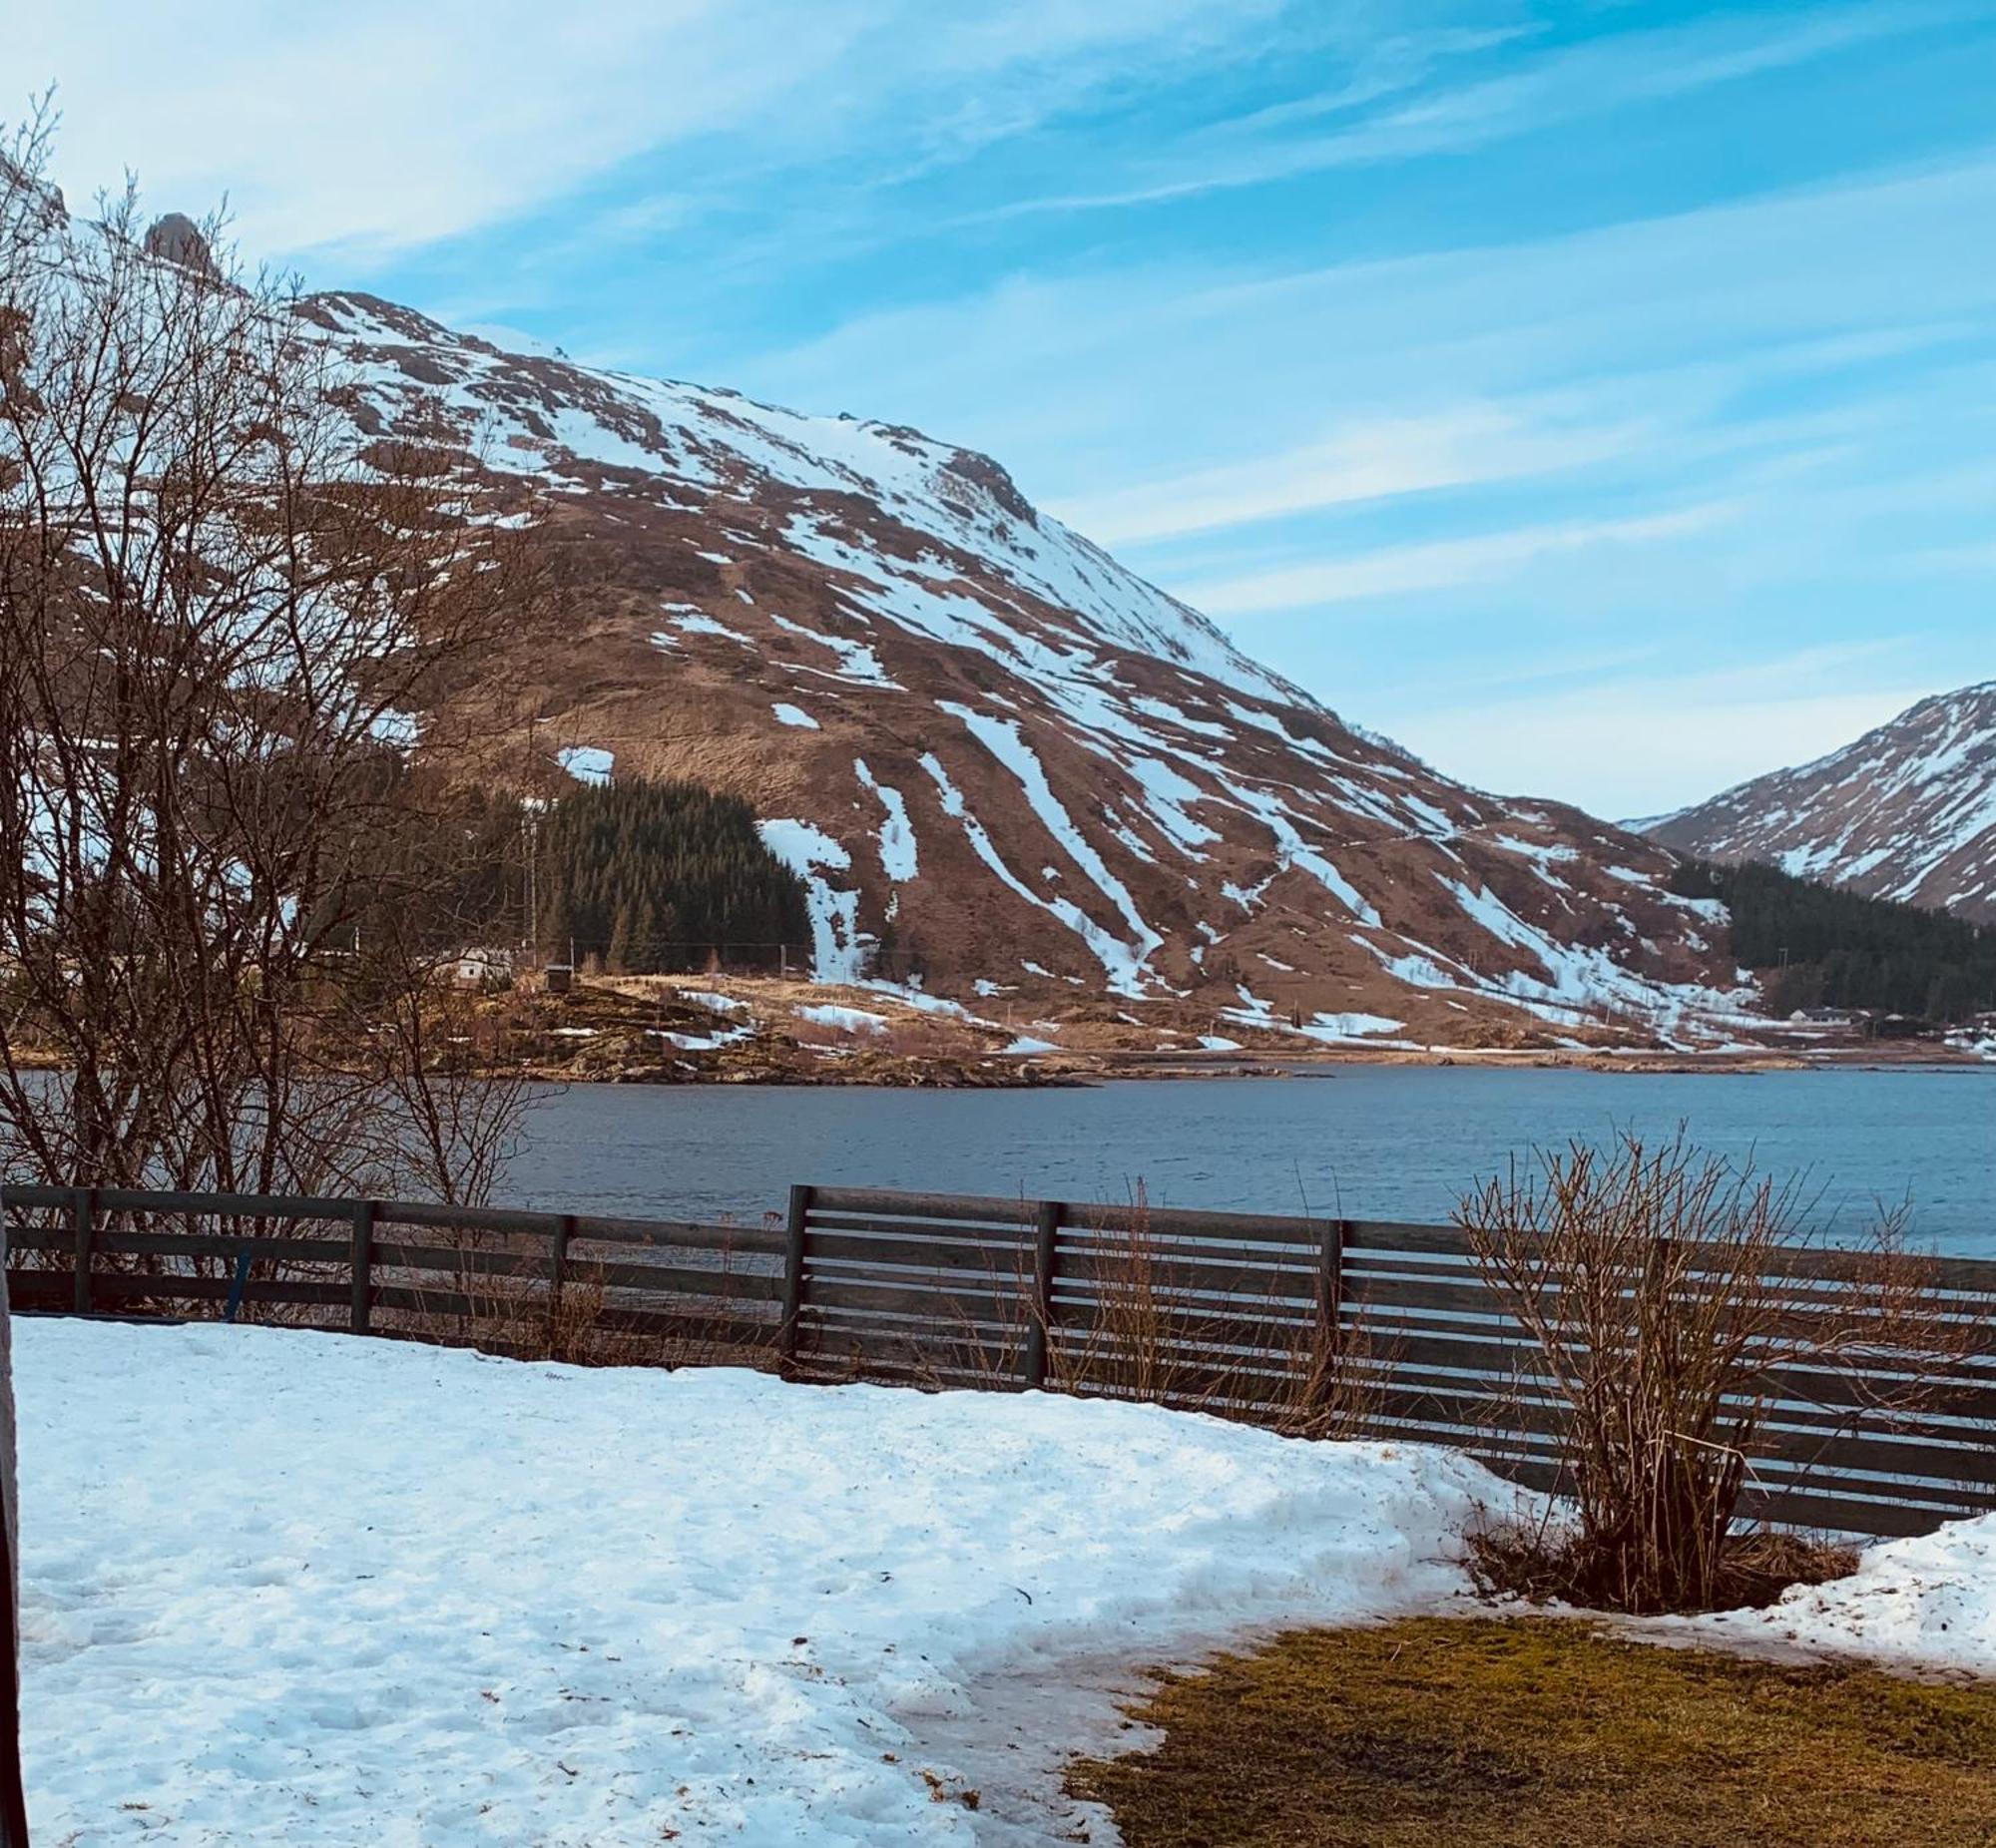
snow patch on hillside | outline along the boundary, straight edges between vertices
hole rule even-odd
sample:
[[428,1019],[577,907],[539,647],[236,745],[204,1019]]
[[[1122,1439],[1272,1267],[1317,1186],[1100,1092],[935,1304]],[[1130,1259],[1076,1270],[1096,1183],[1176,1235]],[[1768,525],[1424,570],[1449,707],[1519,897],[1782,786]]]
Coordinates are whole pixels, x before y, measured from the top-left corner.
[[907,811],[905,800],[898,789],[878,783],[864,759],[854,759],[855,774],[861,784],[876,796],[885,812],[877,837],[880,863],[887,877],[896,884],[906,883],[917,876],[919,868],[918,841]]
[[813,1024],[831,1027],[850,1033],[881,1034],[888,1026],[887,1017],[879,1013],[836,1004],[810,1004],[797,1007],[795,1013],[798,1018]]
[[1049,897],[1035,891],[1016,874],[999,853],[984,826],[970,810],[965,798],[939,759],[932,752],[922,755],[921,766],[936,786],[944,813],[959,822],[971,847],[987,867],[1017,896],[1050,914],[1078,936],[1103,967],[1111,993],[1137,998],[1149,989],[1141,957],[1064,896]]
[[1022,738],[1017,721],[994,718],[950,701],[938,701],[938,709],[956,716],[987,750],[1016,777],[1030,807],[1051,836],[1121,914],[1132,932],[1131,954],[1139,968],[1164,939],[1145,922],[1126,886],[1112,873],[1054,793],[1038,756]]
[[865,973],[864,964],[871,941],[857,927],[858,892],[848,887],[834,887],[825,874],[851,871],[849,851],[812,823],[794,817],[759,820],[758,831],[769,851],[804,882],[813,931],[812,970],[815,980],[832,983],[856,983]]

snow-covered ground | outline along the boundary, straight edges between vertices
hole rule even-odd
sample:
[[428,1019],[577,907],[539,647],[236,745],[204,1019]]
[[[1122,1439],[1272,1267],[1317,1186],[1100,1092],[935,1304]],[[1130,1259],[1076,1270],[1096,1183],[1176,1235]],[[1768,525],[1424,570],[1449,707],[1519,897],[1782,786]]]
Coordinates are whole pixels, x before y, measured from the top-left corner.
[[[37,1838],[84,1848],[119,1842],[614,1848],[622,1844],[1025,1844],[1075,1838],[1057,1774],[1067,1753],[1126,1744],[1115,1701],[1140,1668],[1275,1625],[1358,1620],[1461,1607],[1460,1534],[1518,1497],[1467,1459],[1422,1446],[1312,1444],[1155,1408],[1045,1396],[790,1386],[741,1370],[597,1371],[503,1361],[409,1344],[265,1329],[27,1320],[15,1325],[22,1468],[24,1742]],[[1996,1676],[1996,1516],[1871,1550],[1850,1580],[1792,1595],[1770,1610],[1631,1625],[1657,1640],[1848,1654]]]
[[[957,1800],[1004,1765],[977,1760],[979,1689],[1075,1681],[1065,1663],[1156,1660],[1260,1624],[1348,1619],[1444,1608],[1467,1589],[1454,1552],[1480,1501],[1510,1494],[1471,1462],[1423,1447],[1314,1445],[1152,1408],[1053,1397],[789,1386],[743,1371],[582,1371],[376,1340],[213,1325],[146,1328],[34,1319],[16,1325],[23,1501],[25,1746],[38,1839],[69,1843],[505,1845],[734,1844],[739,1848],[971,1842],[1003,1818]],[[1062,1751],[1116,1736],[1108,1693],[1047,1700],[1043,1733]]]
[[1949,1524],[1933,1534],[1867,1548],[1855,1573],[1820,1587],[1793,1589],[1767,1610],[1725,1613],[1668,1623],[1674,1639],[1734,1646],[1777,1645],[1810,1653],[1864,1657],[1923,1671],[1954,1670],[1996,1678],[1996,1514]]

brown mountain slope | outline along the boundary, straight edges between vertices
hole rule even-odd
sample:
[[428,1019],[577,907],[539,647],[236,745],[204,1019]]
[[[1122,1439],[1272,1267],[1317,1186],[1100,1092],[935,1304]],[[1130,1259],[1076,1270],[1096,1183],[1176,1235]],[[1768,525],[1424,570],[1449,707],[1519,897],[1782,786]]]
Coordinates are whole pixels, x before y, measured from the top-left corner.
[[919,971],[930,991],[962,998],[1047,991],[1127,1009],[1178,1003],[1251,1023],[1298,1021],[1312,1039],[1451,1042],[1519,1034],[1704,1045],[1735,1032],[1744,995],[1721,954],[1723,916],[1665,890],[1669,853],[1560,805],[1497,799],[1445,779],[1240,655],[1212,625],[1030,506],[997,464],[900,428],[772,410],[732,395],[508,352],[371,297],[323,294],[304,308],[358,367],[354,414],[366,429],[423,430],[477,455],[490,518],[539,517],[561,537],[590,596],[576,632],[522,665],[530,701],[490,713],[486,773],[546,791],[567,775],[691,774],[748,797],[770,842],[810,883],[816,969],[828,979]]

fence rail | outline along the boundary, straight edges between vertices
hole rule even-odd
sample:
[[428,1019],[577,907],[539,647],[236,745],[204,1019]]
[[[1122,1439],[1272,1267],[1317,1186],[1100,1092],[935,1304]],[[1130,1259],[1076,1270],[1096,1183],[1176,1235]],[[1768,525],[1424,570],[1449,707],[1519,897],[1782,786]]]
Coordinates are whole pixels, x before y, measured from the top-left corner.
[[[784,1211],[747,1225],[351,1199],[49,1187],[0,1187],[11,1299],[22,1311],[244,1317],[572,1357],[779,1365],[804,1378],[858,1378],[1145,1397],[1305,1433],[1326,1431],[1455,1446],[1530,1487],[1559,1488],[1562,1408],[1542,1357],[1453,1227],[798,1185]],[[1829,1364],[1785,1367],[1763,1420],[1743,1514],[1786,1525],[1884,1536],[1923,1532],[1951,1517],[1996,1509],[1996,1261],[1936,1259],[1924,1275],[1965,1334],[1918,1414],[1883,1414],[1874,1380]],[[1873,1274],[1863,1254],[1794,1246],[1773,1262],[1799,1315],[1833,1311],[1841,1294]]]

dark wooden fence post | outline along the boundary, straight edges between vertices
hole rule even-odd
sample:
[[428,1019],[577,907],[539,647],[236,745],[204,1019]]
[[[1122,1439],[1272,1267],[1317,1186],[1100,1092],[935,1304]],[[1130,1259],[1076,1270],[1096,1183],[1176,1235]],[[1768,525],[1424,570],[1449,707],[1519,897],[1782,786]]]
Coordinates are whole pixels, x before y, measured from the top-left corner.
[[74,1252],[74,1309],[77,1314],[90,1314],[93,1307],[91,1271],[97,1215],[98,1189],[80,1187],[75,1190],[73,1206]]
[[798,1184],[790,1187],[786,1226],[787,1236],[783,1282],[782,1321],[779,1338],[782,1356],[786,1361],[794,1357],[799,1339],[801,1310],[804,1305],[805,1244],[808,1215],[814,1188],[808,1185]]
[[1046,1384],[1049,1362],[1049,1332],[1054,1312],[1053,1293],[1057,1255],[1057,1238],[1064,1211],[1064,1202],[1045,1200],[1039,1202],[1036,1214],[1032,1297],[1025,1349],[1023,1389],[1042,1390]]
[[1350,1223],[1342,1218],[1328,1221],[1321,1244],[1316,1294],[1316,1337],[1312,1385],[1317,1396],[1326,1395],[1334,1384],[1333,1374],[1342,1346],[1342,1301],[1343,1259]]
[[549,1277],[547,1342],[551,1355],[558,1339],[558,1320],[570,1245],[577,1227],[577,1215],[563,1214],[558,1217],[551,1238]]
[[364,1335],[371,1331],[373,1237],[376,1205],[372,1200],[356,1200],[353,1204],[351,1218],[351,1269],[352,1273],[351,1332]]

